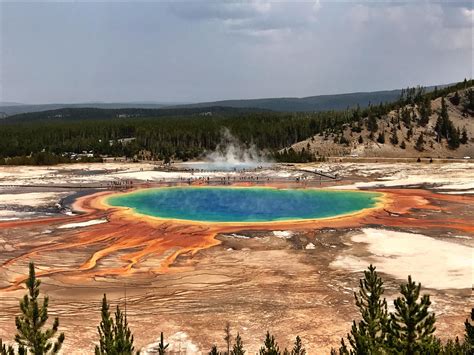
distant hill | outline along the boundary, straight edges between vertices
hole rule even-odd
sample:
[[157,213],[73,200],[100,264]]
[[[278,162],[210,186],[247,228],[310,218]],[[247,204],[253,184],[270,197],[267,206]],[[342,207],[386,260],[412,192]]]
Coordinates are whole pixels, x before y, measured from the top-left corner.
[[68,104],[43,104],[35,105],[15,103],[8,103],[2,102],[0,105],[0,112],[2,112],[9,116],[19,114],[33,112],[49,111],[67,108],[87,108],[110,109],[136,108],[143,109],[157,109],[169,106],[169,104],[147,103],[90,103]]
[[25,105],[22,103],[14,102],[10,102],[0,101],[0,107],[5,106],[10,106]]
[[232,107],[239,108],[250,107],[269,110],[285,112],[308,112],[334,110],[341,110],[354,107],[358,105],[362,108],[367,107],[370,103],[376,104],[395,101],[400,97],[401,90],[392,90],[388,91],[364,92],[330,95],[323,95],[298,98],[269,98],[257,99],[235,100],[227,100],[175,106],[180,107],[194,108],[210,106]]
[[[369,104],[376,105],[380,103],[388,103],[398,101],[402,90],[396,90],[391,90],[368,92],[360,92],[340,94],[335,94],[312,96],[300,98],[290,97],[234,100],[228,100],[181,105],[173,107],[182,107],[193,108],[210,106],[231,107],[240,108],[249,107],[282,112],[316,112],[332,110],[342,110],[359,106],[362,108],[368,107]],[[437,88],[443,88],[453,84],[425,87],[425,92],[430,92]]]
[[[347,108],[352,108],[358,105],[362,108],[366,107],[370,104],[377,104],[397,101],[400,96],[401,90],[387,90],[385,91],[362,92],[312,96],[300,98],[290,97],[253,99],[231,100],[227,100],[187,104],[164,103],[142,102],[116,103],[100,103],[56,104],[32,105],[11,103],[9,106],[4,103],[0,103],[0,112],[9,116],[22,113],[48,111],[69,108],[125,109],[127,108],[146,109],[171,109],[184,108],[188,109],[195,108],[220,107],[249,108],[285,112],[315,112],[331,110],[343,110]],[[427,92],[433,90],[435,86],[426,88]],[[445,87],[447,85],[441,85],[437,88]]]

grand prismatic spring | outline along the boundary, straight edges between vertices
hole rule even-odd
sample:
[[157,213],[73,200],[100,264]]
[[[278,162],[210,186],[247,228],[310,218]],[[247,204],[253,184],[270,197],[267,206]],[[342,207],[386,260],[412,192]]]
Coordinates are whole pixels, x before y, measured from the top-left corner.
[[206,222],[263,222],[328,218],[355,212],[376,206],[377,198],[382,194],[356,191],[339,191],[315,189],[286,189],[247,187],[240,188],[222,187],[173,187],[171,188],[145,189],[126,194],[109,197],[105,202],[113,206],[128,207],[141,214],[167,219],[173,219]]

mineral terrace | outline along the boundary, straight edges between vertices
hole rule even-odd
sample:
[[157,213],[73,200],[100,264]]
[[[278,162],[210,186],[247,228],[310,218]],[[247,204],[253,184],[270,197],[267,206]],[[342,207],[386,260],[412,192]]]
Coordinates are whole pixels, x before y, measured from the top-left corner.
[[[30,260],[34,261],[42,281],[42,292],[49,295],[51,316],[59,316],[62,329],[67,335],[63,349],[66,354],[77,354],[92,351],[97,337],[101,298],[105,292],[113,304],[125,305],[137,347],[145,353],[151,352],[162,330],[174,353],[206,353],[214,342],[223,347],[223,330],[226,320],[230,322],[233,334],[240,333],[250,354],[257,351],[265,332],[270,329],[282,346],[289,345],[297,334],[301,336],[309,353],[328,353],[350,329],[351,320],[358,316],[352,299],[363,270],[372,262],[386,279],[386,296],[390,303],[397,296],[399,284],[410,274],[431,296],[437,317],[437,334],[443,338],[462,335],[464,321],[472,305],[474,226],[474,163],[458,161],[451,163],[334,163],[310,164],[259,169],[247,172],[164,171],[152,164],[136,163],[79,164],[46,168],[36,167],[1,167],[0,173],[0,333],[4,339],[12,339],[15,332],[14,316],[18,313],[18,300],[25,292],[22,284]],[[379,208],[346,217],[302,222],[285,222],[268,224],[211,225],[153,219],[106,206],[102,197],[121,190],[172,185],[207,184],[261,185],[302,188],[359,189],[384,192],[384,203]],[[330,176],[337,175],[339,179],[328,179],[313,173],[315,169]]]

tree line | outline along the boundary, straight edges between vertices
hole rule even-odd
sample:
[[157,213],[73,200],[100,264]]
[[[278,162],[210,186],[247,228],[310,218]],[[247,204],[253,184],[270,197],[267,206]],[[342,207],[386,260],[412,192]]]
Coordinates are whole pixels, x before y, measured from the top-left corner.
[[[58,155],[68,152],[92,151],[97,155],[120,156],[134,157],[144,150],[151,152],[152,159],[161,160],[168,158],[183,160],[193,159],[208,151],[215,150],[221,141],[223,129],[227,129],[245,146],[255,145],[259,149],[270,154],[320,132],[326,131],[350,121],[349,111],[304,114],[298,113],[249,113],[244,115],[226,116],[214,115],[210,117],[192,116],[165,118],[146,118],[68,122],[7,124],[0,126],[0,161],[2,157],[6,164],[11,157],[26,156],[41,152]],[[119,140],[123,138],[135,138],[125,144]]]
[[[355,303],[359,311],[360,320],[354,320],[349,333],[341,339],[341,347],[331,350],[331,355],[402,354],[412,355],[419,354],[466,355],[474,353],[474,307],[471,311],[470,320],[466,318],[464,339],[450,339],[444,343],[434,335],[436,328],[436,316],[430,309],[431,302],[428,294],[421,295],[421,283],[415,283],[409,275],[408,281],[400,285],[400,296],[394,300],[394,311],[389,312],[384,294],[384,282],[371,264],[364,273],[364,278],[360,279],[358,292],[354,292]],[[18,355],[32,354],[37,355],[58,354],[65,340],[65,333],[59,333],[59,319],[55,318],[51,327],[47,327],[49,299],[46,295],[41,303],[39,298],[41,281],[36,278],[34,264],[29,263],[29,275],[25,282],[28,292],[20,302],[21,315],[16,317],[15,322],[17,330],[15,341]],[[126,355],[139,354],[134,345],[134,337],[128,324],[127,317],[117,304],[113,317],[110,311],[110,305],[104,293],[101,310],[101,320],[98,326],[97,344],[94,351],[96,355]],[[303,355],[307,353],[301,338],[297,336],[289,351],[286,347],[282,351],[273,334],[267,331],[258,355]],[[221,352],[216,344],[211,347],[208,355],[242,355],[246,353],[243,340],[239,333],[233,338],[230,325],[227,321],[224,331],[225,350]],[[0,355],[15,355],[15,348],[11,345],[3,344],[0,337]],[[157,350],[160,355],[167,354],[169,344],[165,343],[164,336],[161,332]]]

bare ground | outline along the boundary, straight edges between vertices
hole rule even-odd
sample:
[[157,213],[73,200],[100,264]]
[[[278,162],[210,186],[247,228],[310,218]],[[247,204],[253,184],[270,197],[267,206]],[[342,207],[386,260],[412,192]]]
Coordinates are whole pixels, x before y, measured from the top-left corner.
[[[357,317],[352,293],[357,288],[362,269],[371,262],[378,261],[386,284],[386,297],[390,301],[397,296],[399,283],[404,279],[393,263],[384,263],[384,258],[391,260],[401,257],[398,251],[373,249],[373,240],[360,238],[367,231],[359,228],[343,229],[321,228],[303,231],[276,231],[268,230],[242,230],[236,233],[218,235],[221,244],[194,254],[187,254],[178,258],[169,272],[158,274],[138,272],[126,277],[97,276],[90,280],[54,275],[43,279],[42,290],[50,296],[51,316],[60,316],[62,331],[66,332],[65,354],[91,353],[96,342],[102,293],[106,292],[113,305],[118,304],[127,308],[128,319],[134,332],[137,348],[145,348],[156,341],[162,331],[177,353],[206,353],[213,343],[223,347],[223,326],[229,320],[234,335],[239,332],[249,353],[257,351],[267,330],[273,332],[282,347],[291,345],[296,335],[301,336],[310,354],[328,353],[350,329],[350,322]],[[427,165],[421,169],[418,164],[346,164],[318,165],[318,169],[339,172],[345,179],[339,183],[353,188],[355,184],[365,184],[360,188],[370,188],[378,184],[385,186],[422,186],[442,192],[468,193],[473,176],[470,164]],[[453,288],[448,279],[423,290],[431,295],[437,318],[437,334],[443,338],[462,335],[463,323],[472,305],[471,285]],[[0,264],[44,243],[52,242],[71,230],[67,228],[59,229],[47,224],[33,225],[16,228],[0,228]],[[474,234],[452,230],[448,225],[442,228],[423,229],[370,225],[365,227],[380,233],[406,233],[425,236],[433,242],[444,242],[454,246],[433,252],[428,247],[424,260],[440,263],[439,254],[453,258],[457,247],[473,249]],[[410,211],[411,217],[434,221],[456,218],[469,224],[474,214],[473,206],[440,200],[434,203],[447,209],[427,211]],[[53,267],[81,264],[93,251],[88,246],[34,256],[40,272]],[[18,313],[18,302],[25,290],[0,291],[0,333],[3,339],[12,339],[15,331],[13,316]],[[28,260],[0,267],[0,287],[6,287],[11,275],[25,275]],[[416,258],[405,257],[403,270],[416,276],[419,266]],[[158,264],[165,255],[156,255],[142,261],[141,267]],[[101,264],[113,265],[122,252],[118,251],[100,260]],[[336,264],[342,257],[357,261],[346,266]],[[431,276],[425,262],[423,272]],[[431,273],[438,273],[442,266],[438,265]],[[424,248],[422,238],[416,249]],[[17,208],[24,208],[24,198],[21,202]],[[22,192],[9,189],[8,194]],[[77,228],[96,228],[90,225]],[[425,276],[419,274],[422,282]]]

